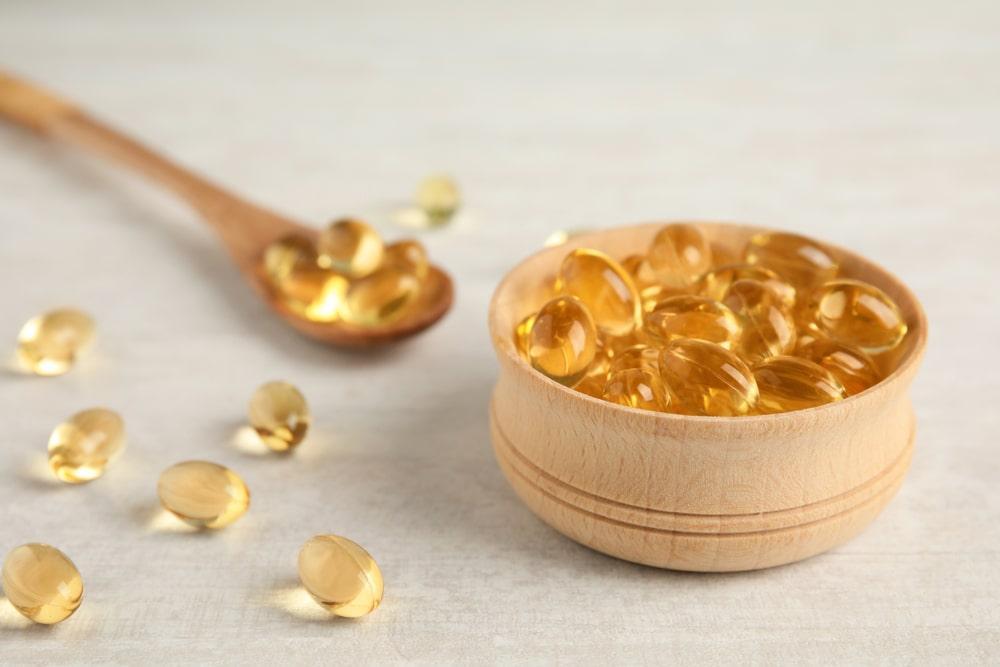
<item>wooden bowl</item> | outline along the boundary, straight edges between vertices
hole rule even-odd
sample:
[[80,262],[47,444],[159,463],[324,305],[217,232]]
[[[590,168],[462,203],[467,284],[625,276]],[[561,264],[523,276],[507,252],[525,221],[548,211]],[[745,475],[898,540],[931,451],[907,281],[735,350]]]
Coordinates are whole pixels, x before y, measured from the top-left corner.
[[[900,487],[911,458],[916,424],[908,394],[925,346],[927,325],[921,306],[907,287],[885,270],[851,252],[830,246],[842,257],[842,273],[878,285],[897,302],[910,329],[895,357],[896,370],[875,386],[846,400],[816,408],[773,415],[738,417],[699,417],[650,412],[611,404],[564,387],[531,368],[517,352],[511,335],[518,321],[541,306],[563,256],[574,247],[593,247],[619,259],[646,249],[661,223],[618,228],[577,237],[566,244],[538,252],[514,268],[497,287],[490,306],[489,326],[501,369],[490,409],[491,434],[497,461],[518,495],[539,517],[572,539],[606,554],[652,566],[691,571],[733,571],[765,568],[804,559],[847,541],[869,524]],[[698,225],[721,255],[738,257],[750,236],[765,229],[733,224],[707,223]]]

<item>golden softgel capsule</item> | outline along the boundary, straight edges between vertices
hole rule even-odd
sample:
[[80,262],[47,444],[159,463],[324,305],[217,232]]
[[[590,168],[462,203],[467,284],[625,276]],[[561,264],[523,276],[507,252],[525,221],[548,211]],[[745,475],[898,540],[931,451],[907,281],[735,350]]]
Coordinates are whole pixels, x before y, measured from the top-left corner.
[[639,292],[643,310],[647,312],[661,299],[668,296],[667,292],[672,290],[668,290],[658,281],[646,256],[634,254],[626,257],[621,263],[622,267],[633,280]]
[[906,334],[907,325],[897,305],[885,292],[870,284],[856,280],[843,279],[828,282],[819,287],[810,295],[809,306],[803,316],[808,327],[826,337],[841,343],[857,347],[869,354],[878,354],[892,349],[900,343]]
[[579,248],[570,252],[562,262],[556,283],[556,291],[577,298],[586,305],[596,325],[601,332],[610,336],[624,336],[630,334],[641,321],[641,303],[638,291],[631,277],[620,264],[602,252],[584,248]]
[[402,317],[415,299],[420,289],[420,281],[413,272],[393,266],[386,266],[362,278],[352,281],[347,291],[343,316],[346,321],[363,326],[377,326],[390,323]]
[[616,353],[610,363],[609,372],[613,372],[628,369],[643,369],[658,373],[658,367],[660,352],[659,348],[649,345],[639,343],[626,348]]
[[426,250],[422,244],[415,240],[401,240],[385,246],[382,265],[394,267],[413,274],[419,280],[424,280],[429,272],[429,262]]
[[602,396],[607,401],[629,407],[658,411],[663,411],[667,409],[670,399],[658,374],[644,368],[630,368],[609,373]]
[[103,475],[107,467],[125,448],[125,435],[124,422],[116,412],[102,408],[94,408],[77,413],[54,429],[48,443],[48,458],[50,467],[58,478],[64,482],[76,484],[91,481]]
[[602,399],[604,395],[604,391],[607,379],[607,373],[596,373],[592,374],[588,374],[573,387],[574,390],[592,397]]
[[533,367],[555,381],[568,386],[576,385],[586,374],[597,353],[597,331],[593,318],[584,304],[577,297],[563,296],[548,301],[538,312],[528,340],[528,357]]
[[46,544],[32,543],[19,546],[9,552],[3,564],[2,581],[4,594],[17,611],[32,621],[42,624],[53,624],[61,622],[73,614],[79,607],[83,599],[84,587],[82,577],[73,562],[59,550]]
[[838,263],[831,252],[822,245],[808,238],[791,233],[772,232],[754,235],[744,251],[744,260],[750,264],[763,266],[770,269],[797,288],[810,288],[832,279],[837,273],[839,268]]
[[250,401],[249,412],[249,422],[265,444],[274,451],[283,452],[291,450],[303,440],[309,428],[311,417],[308,405],[302,393],[292,384],[281,381],[273,381],[263,385],[255,391]]
[[681,338],[693,338],[716,343],[727,349],[731,349],[740,338],[742,330],[740,321],[731,309],[724,304],[706,297],[690,295],[668,297],[661,301],[645,316],[644,331],[652,340],[662,345]]
[[461,203],[461,198],[458,186],[450,177],[443,175],[435,175],[429,177],[420,183],[415,198],[417,205],[424,214],[431,225],[443,224],[449,221],[457,211]]
[[86,314],[78,310],[66,308],[54,310],[32,318],[22,328],[18,337],[17,355],[20,365],[27,370],[38,375],[51,376],[64,374],[73,366],[78,356],[90,343],[93,337],[94,327],[93,320]]
[[313,321],[330,322],[339,319],[348,284],[344,277],[330,270],[321,268],[318,264],[318,254],[312,242],[306,237],[299,235],[290,235],[272,243],[265,250],[263,262],[264,271],[269,283],[284,305],[297,314]]
[[514,337],[515,347],[523,358],[530,361],[528,352],[530,341],[530,334],[536,318],[537,313],[531,313],[522,319],[515,327]]
[[793,313],[765,283],[757,280],[742,279],[732,283],[723,301],[739,318],[742,323],[742,334],[735,349],[745,361],[752,365],[770,357],[788,353],[793,349],[796,341],[796,327]]
[[382,575],[375,561],[367,551],[353,541],[337,535],[317,535],[305,543],[299,552],[298,563],[299,578],[306,591],[323,607],[334,615],[351,618],[363,616],[375,610],[382,600],[384,587]]
[[[318,255],[311,240],[299,234],[291,234],[269,244],[265,249],[263,257],[263,268],[272,285],[290,296],[298,296],[300,300],[307,301],[319,289],[315,284],[311,288],[308,283],[322,281],[309,279],[322,276],[317,263]],[[306,293],[300,296],[300,292]]]
[[712,267],[725,267],[741,263],[742,259],[742,247],[737,250],[730,243],[723,241],[714,241],[709,244],[711,252]]
[[332,223],[321,233],[318,243],[318,262],[320,267],[331,269],[351,279],[361,278],[374,272],[382,263],[384,248],[381,237],[371,226],[359,220],[351,219],[342,219]]
[[229,525],[241,517],[249,507],[250,495],[247,486],[235,472],[221,465],[204,461],[185,461],[166,469],[160,476],[157,488],[160,500],[164,508],[185,522],[196,527],[218,529]]
[[661,377],[671,395],[671,411],[693,415],[734,416],[748,414],[758,401],[758,388],[751,369],[734,353],[716,344],[694,339],[678,339],[662,351],[660,359]]
[[825,339],[808,336],[804,336],[798,341],[794,355],[813,361],[826,369],[841,382],[848,395],[856,394],[877,383],[881,378],[879,370],[872,358],[860,349]]
[[724,299],[731,285],[739,280],[748,279],[760,281],[773,291],[785,307],[792,309],[796,302],[796,290],[788,283],[780,279],[776,273],[764,267],[747,264],[734,264],[714,269],[702,275],[698,280],[695,286],[695,291],[704,296],[720,301]]
[[809,408],[841,400],[846,396],[845,388],[829,371],[815,363],[798,357],[788,356],[779,356],[767,360],[754,368],[754,375],[759,391],[760,397],[756,406],[758,412],[767,414]]
[[658,281],[667,288],[686,288],[710,268],[712,259],[710,246],[704,236],[697,227],[687,224],[675,223],[666,226],[657,233],[648,251],[647,260]]
[[596,350],[594,358],[587,370],[588,375],[597,375],[606,376],[609,371],[612,358],[615,354],[615,350],[610,346],[610,341],[598,332]]

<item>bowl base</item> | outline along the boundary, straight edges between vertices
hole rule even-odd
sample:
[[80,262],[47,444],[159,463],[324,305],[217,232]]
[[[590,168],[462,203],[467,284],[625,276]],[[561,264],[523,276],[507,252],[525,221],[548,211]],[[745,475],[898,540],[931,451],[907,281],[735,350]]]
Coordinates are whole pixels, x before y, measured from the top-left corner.
[[912,418],[906,444],[897,459],[870,480],[838,496],[799,507],[777,511],[735,515],[688,514],[638,507],[583,491],[548,474],[525,457],[502,431],[491,405],[490,416],[491,437],[497,461],[514,490],[536,515],[569,538],[603,553],[637,563],[668,569],[703,572],[743,571],[767,568],[802,560],[846,542],[867,527],[898,490],[911,462],[915,430]]

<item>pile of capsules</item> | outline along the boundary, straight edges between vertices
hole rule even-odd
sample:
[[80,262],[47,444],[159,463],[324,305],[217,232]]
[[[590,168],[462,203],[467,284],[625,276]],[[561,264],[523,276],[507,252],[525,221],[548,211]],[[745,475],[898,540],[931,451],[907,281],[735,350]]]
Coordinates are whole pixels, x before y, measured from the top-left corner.
[[374,228],[359,220],[343,219],[332,223],[321,233],[316,243],[304,235],[295,234],[284,237],[269,245],[263,254],[262,269],[270,287],[288,309],[300,316],[315,322],[342,322],[363,327],[371,327],[389,323],[401,318],[415,302],[430,269],[425,248],[417,240],[405,240],[386,245]]
[[659,229],[645,255],[632,255],[619,262],[600,251],[584,248],[573,249],[562,261],[548,302],[518,323],[513,334],[517,349],[534,368],[557,382],[594,397],[633,408],[690,415],[727,416],[766,414],[809,408],[838,401],[874,385],[891,370],[897,351],[907,332],[906,322],[894,300],[874,285],[841,276],[836,254],[816,241],[795,234],[774,232],[754,235],[738,258],[712,246],[695,225],[675,223]]
[[[343,536],[324,534],[308,539],[298,554],[298,570],[301,584],[321,606],[336,616],[357,617],[370,613],[381,603],[384,582],[377,564],[365,549]],[[16,547],[7,554],[0,575],[5,596],[18,612],[36,623],[51,624],[65,620],[77,610],[83,601],[84,582],[76,566],[62,551],[48,544],[30,543]],[[250,491],[241,477],[227,467],[209,461],[184,461],[165,469],[159,477],[157,491],[162,507],[174,516],[197,529],[221,529],[237,521],[250,507]],[[95,407],[76,414],[54,428],[48,443],[48,463],[56,478],[68,484],[80,484],[98,479],[126,447],[124,420],[115,411]],[[39,375],[51,376],[66,373],[93,338],[94,324],[88,314],[64,308],[35,317],[22,328],[18,342],[18,357],[22,366]],[[290,452],[304,440],[311,422],[309,406],[299,390],[286,382],[268,382],[257,389],[250,400],[249,422],[267,448],[280,452]]]
[[[260,268],[271,290],[288,310],[310,321],[321,323],[339,322],[360,327],[375,327],[399,320],[412,310],[431,270],[425,248],[417,240],[407,239],[387,245],[371,226],[357,219],[343,219],[331,223],[320,235],[317,242],[302,234],[293,234],[277,240],[265,249]],[[399,214],[401,224],[418,227],[438,226],[450,221],[460,206],[461,198],[457,184],[445,175],[434,175],[421,182],[415,196],[416,207],[409,207]]]

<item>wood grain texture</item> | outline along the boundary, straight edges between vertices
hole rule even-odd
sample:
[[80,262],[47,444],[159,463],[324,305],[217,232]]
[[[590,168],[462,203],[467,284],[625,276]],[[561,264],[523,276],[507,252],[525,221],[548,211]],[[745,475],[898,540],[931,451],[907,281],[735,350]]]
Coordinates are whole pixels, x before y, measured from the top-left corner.
[[[490,328],[502,370],[492,400],[491,431],[497,459],[517,492],[537,514],[565,534],[603,552],[640,563],[681,570],[726,571],[756,569],[797,561],[845,542],[866,526],[897,490],[909,465],[914,437],[914,420],[908,392],[926,343],[927,321],[917,299],[897,278],[851,252],[836,248],[844,275],[874,283],[895,298],[909,326],[895,371],[875,386],[849,399],[817,408],[773,415],[730,418],[692,417],[625,408],[572,391],[532,370],[514,348],[511,333],[519,320],[536,309],[564,254],[574,247],[593,247],[619,258],[645,249],[662,222],[589,234],[533,256],[513,269],[499,286],[491,303]],[[722,254],[736,254],[760,228],[718,223],[698,225]]]

